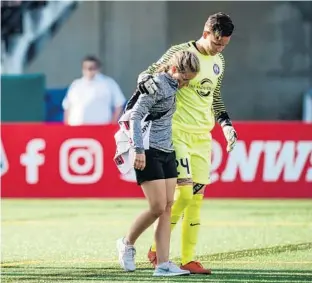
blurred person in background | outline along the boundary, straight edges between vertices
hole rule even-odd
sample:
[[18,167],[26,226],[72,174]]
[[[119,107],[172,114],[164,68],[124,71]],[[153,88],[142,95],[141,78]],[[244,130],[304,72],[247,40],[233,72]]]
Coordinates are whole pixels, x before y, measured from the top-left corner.
[[73,81],[62,103],[64,111],[64,123],[71,126],[88,125],[102,125],[114,123],[117,123],[126,100],[120,88],[114,79],[100,73],[101,63],[99,59],[94,56],[87,56],[83,59],[82,66],[82,77]]
[[[170,232],[170,215],[177,178],[176,158],[172,142],[172,118],[176,108],[176,94],[177,90],[188,85],[189,81],[195,77],[200,69],[200,65],[198,57],[194,53],[187,51],[182,51],[177,53],[166,63],[159,67],[156,71],[151,84],[156,86],[148,88],[156,90],[154,93],[146,93],[146,91],[133,95],[126,107],[126,112],[120,119],[126,124],[130,124],[130,128],[126,125],[126,130],[133,141],[134,155],[134,168],[138,185],[140,184],[150,207],[140,214],[133,222],[126,236],[117,241],[117,246],[121,267],[128,271],[135,271],[135,251],[134,244],[142,233],[158,219],[157,226],[155,230],[155,239],[157,246],[158,263],[153,276],[165,276],[188,275],[189,271],[181,269],[169,260]],[[150,127],[149,129],[143,130],[146,126],[142,127],[142,123],[147,122]],[[147,145],[145,145],[143,134],[147,133],[148,139]],[[122,120],[126,115],[131,116],[125,120]]]
[[[175,226],[183,214],[182,229],[181,268],[189,271],[194,274],[211,274],[210,270],[203,267],[201,263],[194,259],[200,224],[200,213],[206,185],[210,182],[212,138],[211,133],[216,121],[220,124],[227,142],[227,151],[230,152],[234,147],[237,139],[237,135],[224,105],[220,90],[225,67],[225,61],[221,53],[229,43],[234,27],[231,18],[223,13],[217,13],[209,16],[200,39],[196,41],[192,41],[171,47],[160,59],[139,76],[139,82],[153,80],[149,76],[153,75],[160,65],[167,62],[177,51],[186,50],[196,53],[200,61],[201,69],[198,75],[184,88],[177,92],[177,109],[173,117],[173,144],[176,152],[178,171],[179,172],[176,193],[171,215],[171,230]],[[148,253],[148,258],[155,267],[157,262],[157,245],[154,241]]]

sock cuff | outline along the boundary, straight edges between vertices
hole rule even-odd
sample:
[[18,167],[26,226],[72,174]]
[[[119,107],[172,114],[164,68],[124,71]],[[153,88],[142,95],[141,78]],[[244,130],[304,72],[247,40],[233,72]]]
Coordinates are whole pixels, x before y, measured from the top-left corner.
[[191,185],[182,185],[184,186],[179,186],[178,188],[180,197],[184,199],[188,199],[191,200],[193,196],[193,186]]
[[193,186],[191,185],[180,185],[176,187],[182,191],[193,189]]

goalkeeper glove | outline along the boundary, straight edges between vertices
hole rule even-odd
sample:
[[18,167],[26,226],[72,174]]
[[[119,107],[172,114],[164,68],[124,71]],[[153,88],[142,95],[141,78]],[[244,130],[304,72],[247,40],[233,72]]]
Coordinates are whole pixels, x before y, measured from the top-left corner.
[[226,147],[227,152],[231,152],[235,146],[235,145],[237,141],[237,134],[233,126],[228,125],[224,125],[222,128],[225,138],[227,142],[227,149]]
[[156,93],[157,89],[158,89],[156,84],[152,76],[150,75],[148,75],[141,78],[143,79],[138,82],[138,87],[139,91],[143,94],[143,93],[152,95]]

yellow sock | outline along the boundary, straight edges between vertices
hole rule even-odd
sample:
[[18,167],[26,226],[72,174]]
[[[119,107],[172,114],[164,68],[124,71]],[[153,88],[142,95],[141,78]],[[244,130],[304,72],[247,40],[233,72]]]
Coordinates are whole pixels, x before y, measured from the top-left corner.
[[[175,195],[175,201],[172,207],[171,212],[171,231],[173,230],[180,218],[183,212],[188,205],[192,202],[193,196],[193,186],[191,185],[187,185],[183,186],[180,186],[176,188]],[[151,247],[151,251],[156,251],[156,245],[155,241],[154,241]]]
[[182,225],[182,250],[181,254],[182,260],[182,266],[194,260],[194,253],[198,238],[198,234],[200,226],[200,210],[202,203],[203,198],[203,194],[195,194],[191,202],[184,211],[184,215]]

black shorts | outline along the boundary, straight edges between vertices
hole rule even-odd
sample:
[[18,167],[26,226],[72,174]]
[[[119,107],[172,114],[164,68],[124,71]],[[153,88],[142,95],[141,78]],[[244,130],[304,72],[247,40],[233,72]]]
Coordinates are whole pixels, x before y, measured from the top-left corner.
[[161,179],[177,178],[176,156],[174,151],[169,153],[165,152],[152,148],[145,151],[146,161],[146,165],[143,171],[135,169],[136,176],[138,185],[141,185],[143,182]]

